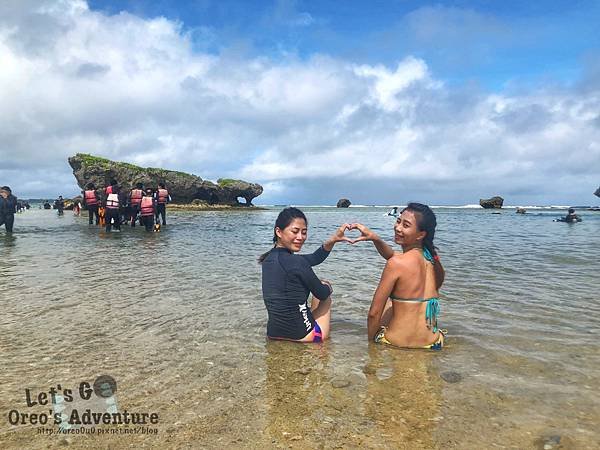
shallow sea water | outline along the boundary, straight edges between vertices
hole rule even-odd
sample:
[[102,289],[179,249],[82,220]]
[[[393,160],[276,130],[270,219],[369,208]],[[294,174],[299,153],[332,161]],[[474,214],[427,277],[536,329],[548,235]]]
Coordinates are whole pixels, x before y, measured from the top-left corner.
[[[436,241],[448,277],[441,293],[441,325],[450,331],[443,352],[408,351],[371,345],[366,341],[366,315],[384,263],[370,243],[338,244],[328,259],[314,270],[335,285],[331,340],[321,346],[265,341],[266,312],[261,298],[259,255],[268,249],[278,208],[252,211],[170,213],[168,226],[161,233],[147,234],[139,227],[109,234],[87,225],[87,219],[36,209],[17,215],[13,238],[0,231],[0,369],[0,448],[119,448],[123,447],[196,448],[599,448],[600,444],[600,384],[599,299],[600,213],[582,212],[583,222],[574,225],[551,222],[564,212],[540,210],[523,216],[506,209],[497,215],[485,210],[437,208],[438,226]],[[7,419],[11,410],[29,413],[49,412],[48,406],[26,406],[25,388],[35,395],[58,385],[76,390],[82,381],[92,382],[103,373],[116,379],[118,410],[159,413],[158,435],[38,434],[39,425],[11,425]],[[309,220],[309,238],[304,250],[310,253],[343,222],[363,222],[391,243],[393,220],[383,208],[304,208]]]

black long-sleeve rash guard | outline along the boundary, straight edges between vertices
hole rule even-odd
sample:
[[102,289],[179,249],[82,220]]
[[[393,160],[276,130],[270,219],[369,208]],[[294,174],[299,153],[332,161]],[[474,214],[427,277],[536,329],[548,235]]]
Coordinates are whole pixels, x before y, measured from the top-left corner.
[[330,287],[323,284],[310,267],[324,262],[329,254],[322,246],[313,253],[308,255],[297,255],[284,248],[274,248],[268,255],[262,263],[262,287],[264,302],[268,313],[267,336],[274,338],[281,338],[297,340],[306,336],[315,327],[315,321],[307,302],[310,292],[319,300],[325,300],[331,295],[332,291]]

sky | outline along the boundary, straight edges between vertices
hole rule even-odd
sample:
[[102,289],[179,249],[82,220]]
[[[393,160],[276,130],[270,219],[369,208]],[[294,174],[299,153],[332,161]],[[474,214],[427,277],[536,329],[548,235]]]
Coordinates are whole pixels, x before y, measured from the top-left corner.
[[66,159],[79,151],[139,165],[185,171],[213,181],[221,177],[243,179],[265,187],[256,204],[331,205],[346,197],[354,204],[390,205],[418,201],[434,205],[478,204],[479,199],[501,194],[507,205],[591,205],[599,202],[592,194],[600,182],[600,1],[420,1],[398,0],[343,1],[141,0],[104,1],[62,0],[4,0],[0,2],[0,185],[9,185],[19,198],[72,197],[80,192]]

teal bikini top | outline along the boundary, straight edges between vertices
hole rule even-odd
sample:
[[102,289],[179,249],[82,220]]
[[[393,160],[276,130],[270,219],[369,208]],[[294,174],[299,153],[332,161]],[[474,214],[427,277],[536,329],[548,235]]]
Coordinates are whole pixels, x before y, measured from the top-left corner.
[[[418,303],[427,303],[426,310],[426,317],[427,327],[436,333],[438,330],[437,318],[440,312],[439,301],[439,297],[426,298],[402,298],[391,295],[390,296],[391,301]],[[429,262],[433,264],[434,262],[433,257],[427,248],[423,248],[423,257]]]

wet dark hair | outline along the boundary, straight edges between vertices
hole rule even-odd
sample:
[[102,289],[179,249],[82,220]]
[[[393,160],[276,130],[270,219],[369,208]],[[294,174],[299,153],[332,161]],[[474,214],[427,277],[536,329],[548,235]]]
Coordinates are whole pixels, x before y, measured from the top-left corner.
[[2,186],[2,188],[0,189],[7,191],[9,193],[11,193],[12,192],[9,186]]
[[569,208],[568,211],[568,213],[573,214],[575,211],[575,209],[573,208]]
[[429,206],[419,203],[414,203],[410,202],[401,212],[408,211],[414,212],[417,223],[417,227],[419,231],[425,231],[426,235],[423,241],[423,247],[428,249],[432,256],[436,256],[437,254],[436,248],[433,243],[435,235],[435,230],[437,223],[436,217],[435,215]]
[[141,189],[143,188],[143,184],[141,183],[136,183],[136,187],[137,189]]
[[86,186],[88,190],[92,190],[96,188],[95,187],[94,184],[90,182],[90,184],[89,182]]
[[159,187],[164,189],[166,187],[164,182],[162,182],[158,184]]
[[113,185],[117,185],[117,181],[115,179],[111,179],[110,183],[111,187]]
[[[274,249],[277,242],[277,235],[275,231],[275,228],[282,230],[289,226],[291,222],[295,219],[302,219],[308,224],[307,218],[301,210],[297,208],[293,207],[289,207],[282,210],[279,214],[276,220],[274,227],[274,232],[273,237]],[[258,262],[262,263],[272,250],[272,249],[267,252],[263,254],[258,258]]]

